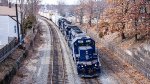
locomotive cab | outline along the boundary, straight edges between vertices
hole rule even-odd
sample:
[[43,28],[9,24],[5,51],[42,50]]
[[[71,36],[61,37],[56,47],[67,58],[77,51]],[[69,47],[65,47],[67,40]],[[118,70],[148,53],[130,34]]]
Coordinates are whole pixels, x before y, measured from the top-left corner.
[[97,54],[94,54],[94,52],[92,48],[93,47],[87,46],[85,47],[79,47],[79,56],[77,60],[76,59],[77,64],[77,68],[78,74],[82,77],[94,77],[99,76],[100,70],[100,66]]

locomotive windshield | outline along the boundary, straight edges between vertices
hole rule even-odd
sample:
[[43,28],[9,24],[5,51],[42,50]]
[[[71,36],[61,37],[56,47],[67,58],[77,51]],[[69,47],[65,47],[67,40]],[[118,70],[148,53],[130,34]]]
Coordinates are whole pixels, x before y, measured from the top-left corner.
[[78,41],[78,45],[81,46],[90,46],[94,45],[94,42],[90,40],[86,40],[85,42],[82,41]]

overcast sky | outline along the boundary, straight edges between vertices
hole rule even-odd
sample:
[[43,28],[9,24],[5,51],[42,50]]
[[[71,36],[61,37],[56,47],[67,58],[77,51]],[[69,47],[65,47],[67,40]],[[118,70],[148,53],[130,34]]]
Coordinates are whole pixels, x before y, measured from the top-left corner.
[[[59,0],[41,0],[42,2],[42,4],[57,4],[58,1],[61,1]],[[64,3],[69,5],[76,4],[78,0],[61,0],[62,1],[66,2]]]

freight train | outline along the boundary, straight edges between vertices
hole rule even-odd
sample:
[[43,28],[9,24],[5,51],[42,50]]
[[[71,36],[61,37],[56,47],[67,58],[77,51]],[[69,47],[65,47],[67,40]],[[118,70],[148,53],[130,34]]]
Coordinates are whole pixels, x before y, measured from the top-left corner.
[[95,45],[95,41],[84,33],[78,26],[72,25],[70,21],[69,21],[64,18],[60,18],[58,21],[58,26],[60,30],[64,36],[67,42],[68,42],[68,46],[69,46],[72,52],[72,54],[73,60],[74,60],[77,67],[77,72],[80,77],[95,77],[99,76],[99,75],[101,71],[100,65],[101,66],[98,55],[96,51]]

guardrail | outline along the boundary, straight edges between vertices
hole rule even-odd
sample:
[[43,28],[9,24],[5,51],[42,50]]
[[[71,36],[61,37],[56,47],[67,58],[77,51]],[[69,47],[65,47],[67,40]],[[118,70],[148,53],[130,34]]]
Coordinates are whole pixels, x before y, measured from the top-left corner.
[[[1,49],[0,50],[0,62],[1,62],[6,58],[8,58],[6,57],[10,54],[10,50],[11,52],[17,45],[16,38],[14,38],[10,43],[6,45]],[[19,46],[19,45],[18,44],[18,46]]]

